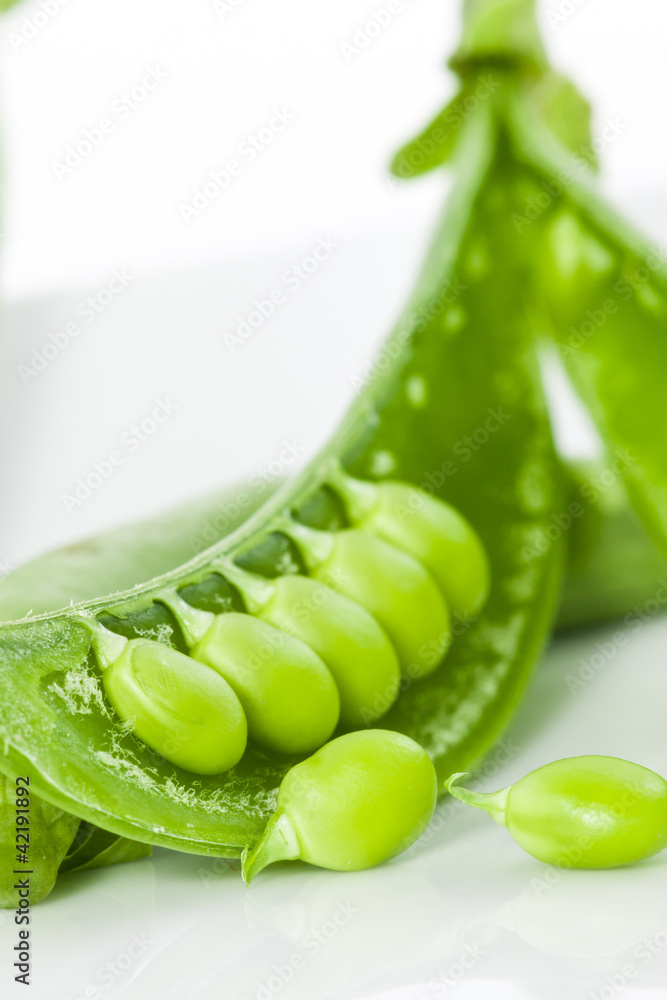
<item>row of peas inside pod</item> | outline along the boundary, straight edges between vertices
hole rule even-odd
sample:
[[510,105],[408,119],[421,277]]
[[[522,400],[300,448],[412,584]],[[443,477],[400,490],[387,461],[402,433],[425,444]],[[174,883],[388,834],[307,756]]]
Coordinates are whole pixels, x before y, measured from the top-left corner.
[[[105,628],[94,618],[88,622],[107,700],[134,735],[173,764],[200,775],[222,774],[240,761],[249,739],[269,752],[312,756],[291,768],[279,788],[278,807],[259,842],[243,856],[243,873],[248,881],[271,860],[297,857],[335,869],[366,868],[400,853],[424,831],[432,816],[438,793],[433,762],[416,742],[397,732],[371,728],[399,697],[402,676],[416,682],[436,669],[449,647],[451,614],[467,618],[477,616],[489,591],[489,572],[484,548],[470,524],[449,505],[410,485],[396,482],[370,483],[352,479],[338,466],[332,467],[326,483],[342,500],[351,526],[332,532],[318,531],[286,516],[272,525],[295,543],[309,575],[290,574],[271,579],[245,571],[228,558],[210,565],[238,591],[247,611],[216,614],[191,606],[176,590],[161,591],[154,597],[172,610],[190,654],[145,638],[129,639]],[[344,809],[346,835],[333,821]],[[352,731],[330,740],[337,726]]]
[[103,688],[112,707],[141,740],[172,763],[198,774],[223,773],[241,760],[248,738],[271,753],[306,754],[325,744],[339,724],[347,730],[373,725],[386,713],[399,695],[402,674],[414,680],[427,676],[440,664],[451,640],[450,610],[467,617],[477,614],[487,597],[489,577],[484,549],[470,524],[450,506],[407,484],[392,482],[375,484],[354,480],[335,466],[328,483],[343,499],[352,526],[333,532],[318,531],[285,517],[276,525],[299,548],[310,576],[292,574],[270,579],[246,572],[228,559],[211,565],[239,591],[248,613],[230,612],[216,615],[189,605],[174,589],[155,596],[172,610],[189,648],[190,656],[151,640],[125,638],[92,621],[93,647],[103,674]]

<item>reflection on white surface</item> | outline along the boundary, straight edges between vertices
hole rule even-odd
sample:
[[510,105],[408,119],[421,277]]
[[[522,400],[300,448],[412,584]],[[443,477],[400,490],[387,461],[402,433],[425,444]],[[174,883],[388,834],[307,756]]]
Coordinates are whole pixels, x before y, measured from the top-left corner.
[[[152,859],[63,879],[47,902],[35,910],[33,998],[163,1000],[252,1000],[386,997],[395,1000],[530,998],[587,1000],[663,996],[667,993],[667,855],[630,868],[587,872],[554,870],[530,858],[488,816],[449,800],[442,802],[430,834],[405,856],[372,871],[343,874],[315,869],[301,863],[284,863],[262,873],[249,888],[242,884],[238,863],[156,851]],[[547,655],[504,745],[513,753],[501,753],[484,787],[500,787],[549,759],[588,752],[619,754],[667,773],[667,751],[656,733],[662,728],[667,682],[661,651],[667,639],[667,621],[657,620],[636,633],[583,689],[571,696],[565,678],[617,625],[559,639]],[[6,913],[0,931],[0,975],[9,983],[14,928]],[[2,996],[22,996],[17,987]]]

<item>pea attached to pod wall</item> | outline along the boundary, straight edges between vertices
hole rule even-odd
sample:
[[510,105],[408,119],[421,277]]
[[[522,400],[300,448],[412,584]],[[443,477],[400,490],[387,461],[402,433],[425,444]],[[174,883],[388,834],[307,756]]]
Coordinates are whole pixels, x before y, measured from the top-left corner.
[[279,522],[279,528],[299,546],[311,575],[365,607],[386,631],[398,655],[402,671],[414,679],[425,677],[437,668],[451,641],[451,626],[447,605],[433,577],[417,559],[374,535],[360,529],[345,529],[335,532],[326,532],[313,529],[286,518]]
[[266,865],[277,861],[301,859],[319,867],[342,871],[361,870],[382,863],[407,849],[424,831],[432,818],[437,798],[437,781],[434,766],[425,751],[411,739],[396,732],[377,729],[346,734],[325,745],[311,757],[294,766],[284,777],[279,788],[276,809],[257,844],[243,853],[242,868],[244,880],[249,883]]
[[178,621],[195,660],[205,664],[227,681],[237,695],[246,715],[249,738],[268,749],[282,753],[308,753],[325,743],[337,725],[340,711],[340,699],[333,677],[317,653],[297,638],[245,613],[229,612],[219,615],[194,608],[173,591],[161,593],[158,598],[170,608]]
[[328,477],[329,485],[343,498],[348,514],[353,524],[375,534],[419,559],[433,575],[445,596],[451,613],[464,620],[477,615],[487,599],[490,582],[489,564],[484,547],[473,527],[454,507],[411,484],[390,480],[373,483],[355,479],[344,472],[340,462],[334,462]]
[[617,758],[602,756],[583,756],[559,760],[534,770],[513,785],[493,793],[479,793],[462,788],[457,782],[466,775],[454,773],[445,784],[453,796],[468,804],[485,810],[499,823],[505,826],[519,845],[532,856],[548,864],[571,868],[607,868],[630,864],[652,856],[667,846],[667,781],[649,768]]
[[216,568],[240,591],[248,611],[270,624],[302,640],[320,656],[334,677],[340,696],[340,722],[347,727],[369,726],[385,714],[397,698],[400,684],[400,668],[396,653],[386,633],[372,615],[358,603],[311,578],[294,574],[277,577],[270,580],[248,573],[229,561],[221,561]]
[[129,639],[106,630],[96,621],[93,627],[93,648],[102,671],[102,683],[109,701],[119,716],[131,726],[133,732],[152,749],[176,765],[199,774],[217,774],[227,771],[241,759],[247,743],[246,719],[238,698],[228,683],[213,670],[168,646],[145,639]]

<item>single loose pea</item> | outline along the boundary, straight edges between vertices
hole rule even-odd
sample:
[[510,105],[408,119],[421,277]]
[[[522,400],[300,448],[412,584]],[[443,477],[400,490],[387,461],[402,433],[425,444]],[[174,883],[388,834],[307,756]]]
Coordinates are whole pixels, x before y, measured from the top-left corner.
[[317,531],[295,522],[284,521],[279,527],[299,545],[312,576],[366,608],[386,631],[396,651],[403,673],[415,679],[427,676],[438,666],[451,641],[450,617],[445,600],[433,577],[417,559],[373,534],[359,529],[346,529],[334,532]]
[[486,552],[479,537],[467,520],[451,505],[408,483],[390,480],[374,483],[349,478],[338,465],[329,482],[342,496],[351,519],[356,526],[372,532],[419,559],[433,575],[445,596],[451,613],[463,619],[474,617],[479,613],[488,596],[490,571]]
[[347,727],[368,726],[385,714],[397,698],[400,684],[400,669],[396,653],[387,635],[372,615],[358,603],[333,590],[322,583],[305,576],[287,575],[271,581],[273,587],[272,596],[257,613],[261,619],[301,639],[319,655],[332,673],[340,695],[340,721]]
[[247,740],[246,718],[238,698],[228,683],[216,672],[172,648],[153,641],[134,639],[127,642],[121,654],[103,670],[102,681],[107,697],[120,717],[131,724],[133,732],[151,748],[176,765],[199,774],[217,774],[232,768],[243,755]]
[[247,718],[249,737],[267,749],[283,753],[307,753],[322,745],[331,735],[339,719],[340,703],[338,691],[332,675],[320,657],[302,641],[248,614],[232,612],[215,617],[209,629],[191,651],[191,655],[223,676],[238,696]]
[[396,732],[377,729],[350,733],[333,740],[286,774],[279,788],[276,809],[257,844],[244,852],[242,859],[243,878],[248,882],[271,862],[298,858],[323,868],[345,871],[369,868],[400,854],[421,835],[431,820],[437,799],[437,781],[434,767],[426,752],[410,738]]
[[630,864],[656,854],[667,845],[667,782],[652,770],[618,758],[602,756],[581,756],[559,760],[536,769],[511,786],[494,793],[478,793],[464,789],[457,784],[464,774],[453,774],[445,785],[451,794],[467,804],[484,809],[498,822],[506,827],[516,842],[535,858],[546,863],[571,868],[606,868]]

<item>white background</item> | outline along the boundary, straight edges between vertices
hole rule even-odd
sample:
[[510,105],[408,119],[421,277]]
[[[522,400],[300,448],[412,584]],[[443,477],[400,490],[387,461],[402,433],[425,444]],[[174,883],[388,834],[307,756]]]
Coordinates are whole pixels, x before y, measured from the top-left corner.
[[[5,289],[13,296],[103,278],[113,266],[142,267],[181,263],[265,247],[274,250],[332,228],[345,234],[385,230],[426,215],[439,197],[442,181],[431,178],[392,190],[383,171],[391,153],[443,104],[454,84],[443,63],[457,42],[459,0],[403,0],[402,9],[368,46],[349,59],[341,49],[384,3],[379,0],[218,0],[90,0],[69,0],[28,42],[16,41],[26,18],[39,20],[40,4],[32,1],[21,3],[3,19],[0,37],[5,167]],[[574,77],[596,105],[596,130],[612,115],[627,126],[605,154],[605,175],[609,188],[630,198],[639,191],[646,200],[662,183],[666,161],[663,97],[667,91],[667,8],[661,0],[549,0],[539,5],[544,37],[555,62]],[[267,123],[275,106],[286,107],[296,119],[197,220],[184,226],[177,208],[209,174],[235,155],[241,141]],[[169,76],[77,169],[60,181],[52,165],[154,66]]]

